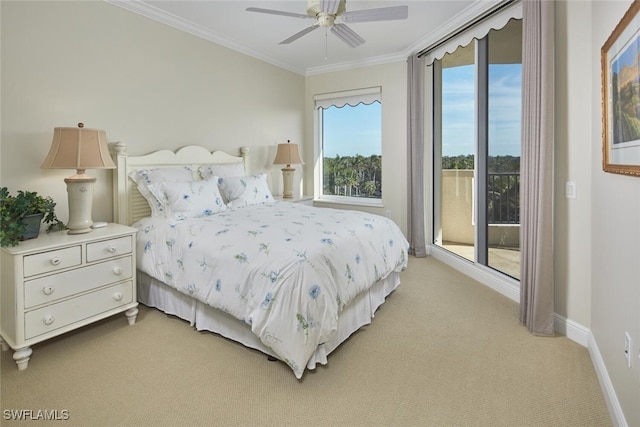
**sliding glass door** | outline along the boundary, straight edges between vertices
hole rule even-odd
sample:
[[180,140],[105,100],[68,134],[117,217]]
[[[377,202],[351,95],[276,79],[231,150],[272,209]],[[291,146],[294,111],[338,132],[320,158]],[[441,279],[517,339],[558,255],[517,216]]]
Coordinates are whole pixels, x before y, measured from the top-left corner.
[[434,178],[434,202],[433,243],[471,262],[487,266],[518,279],[520,274],[519,216],[521,77],[521,20],[512,20],[500,30],[491,30],[486,37],[459,48],[433,63],[434,86]]
[[435,212],[434,243],[443,247],[471,261],[475,261],[475,213],[474,180],[475,151],[475,94],[476,70],[474,65],[475,51],[475,43],[453,51],[434,63],[434,111],[435,117],[434,160],[434,193],[437,197],[434,201]]

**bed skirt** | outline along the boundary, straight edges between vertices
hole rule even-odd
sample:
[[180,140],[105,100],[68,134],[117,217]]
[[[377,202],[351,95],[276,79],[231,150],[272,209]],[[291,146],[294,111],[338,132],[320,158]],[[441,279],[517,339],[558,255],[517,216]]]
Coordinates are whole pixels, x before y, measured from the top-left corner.
[[[167,314],[176,316],[187,321],[199,331],[210,331],[277,358],[270,348],[263,344],[257,336],[252,333],[249,325],[219,310],[215,309],[176,290],[152,278],[141,271],[137,271],[137,297],[139,302],[147,306],[156,308]],[[313,370],[318,363],[323,365],[327,363],[327,356],[352,334],[363,326],[371,323],[377,309],[384,303],[387,296],[396,289],[400,282],[400,273],[392,272],[388,277],[375,283],[368,291],[361,294],[350,303],[339,315],[337,330],[336,334],[327,342],[318,346],[316,350],[307,363],[307,369]]]

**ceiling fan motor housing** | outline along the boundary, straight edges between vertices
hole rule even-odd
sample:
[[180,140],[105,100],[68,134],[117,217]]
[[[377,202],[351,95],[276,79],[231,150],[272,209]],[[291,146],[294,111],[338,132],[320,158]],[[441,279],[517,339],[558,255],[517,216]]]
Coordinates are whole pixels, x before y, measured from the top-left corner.
[[[317,18],[320,26],[329,27],[333,25],[335,18],[346,11],[346,0],[307,0],[307,14],[312,17]],[[334,9],[335,7],[335,13],[330,14],[325,11]],[[324,2],[325,10],[321,6]],[[338,4],[337,9],[334,4]]]

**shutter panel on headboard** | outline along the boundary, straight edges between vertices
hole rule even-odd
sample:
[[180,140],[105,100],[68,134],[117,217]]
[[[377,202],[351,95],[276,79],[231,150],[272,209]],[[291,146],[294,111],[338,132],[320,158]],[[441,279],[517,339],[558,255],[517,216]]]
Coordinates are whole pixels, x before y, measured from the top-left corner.
[[131,188],[131,224],[143,218],[151,215],[151,210],[149,205],[147,201],[138,190],[136,185],[132,183]]

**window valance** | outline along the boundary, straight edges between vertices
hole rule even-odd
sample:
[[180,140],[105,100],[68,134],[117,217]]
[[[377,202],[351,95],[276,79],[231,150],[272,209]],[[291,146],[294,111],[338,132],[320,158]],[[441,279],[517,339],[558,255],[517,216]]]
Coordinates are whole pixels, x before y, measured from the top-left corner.
[[488,17],[478,22],[473,24],[468,28],[462,30],[456,35],[441,43],[436,44],[433,48],[428,48],[419,56],[424,56],[425,60],[425,65],[431,65],[435,60],[439,60],[443,58],[445,54],[454,52],[459,46],[466,46],[475,39],[482,39],[493,29],[497,30],[503,28],[508,23],[510,19],[522,19],[522,5],[520,0],[493,13]]
[[373,87],[371,88],[367,88],[345,91],[314,95],[315,109],[319,108],[326,109],[332,106],[339,108],[343,107],[346,105],[355,106],[361,103],[368,105],[376,102],[381,102],[381,87]]

